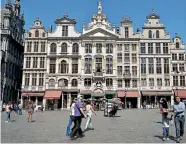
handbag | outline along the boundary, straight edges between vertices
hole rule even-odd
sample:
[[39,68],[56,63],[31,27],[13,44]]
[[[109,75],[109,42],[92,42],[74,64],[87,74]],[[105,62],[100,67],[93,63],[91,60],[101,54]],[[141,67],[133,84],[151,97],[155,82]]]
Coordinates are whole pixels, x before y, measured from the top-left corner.
[[85,118],[81,111],[77,105],[76,103],[76,106],[79,111],[81,115],[81,118]]

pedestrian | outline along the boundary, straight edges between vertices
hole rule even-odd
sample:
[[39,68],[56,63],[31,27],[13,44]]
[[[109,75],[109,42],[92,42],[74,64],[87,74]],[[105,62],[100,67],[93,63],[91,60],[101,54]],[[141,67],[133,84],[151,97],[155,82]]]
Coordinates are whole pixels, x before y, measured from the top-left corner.
[[92,113],[94,113],[96,115],[95,111],[94,111],[90,101],[87,101],[86,104],[86,113],[87,119],[85,129],[84,131],[90,130],[94,130],[94,128],[92,126]]
[[174,116],[175,125],[176,131],[176,137],[178,144],[183,138],[184,132],[185,116],[184,112],[185,108],[185,104],[184,103],[180,101],[180,97],[178,96],[176,96],[175,102],[173,106]]
[[146,109],[146,101],[144,101],[143,104],[143,109]]
[[10,118],[11,108],[11,104],[9,103],[7,103],[5,108],[6,114],[6,121],[4,122],[10,122]]
[[6,105],[4,102],[3,105],[2,112],[4,112],[5,111]]
[[83,110],[82,97],[83,96],[79,95],[74,107],[74,124],[75,124],[73,129],[72,130],[71,134],[70,135],[71,140],[73,140],[77,138],[78,137],[74,137],[77,135],[78,132],[79,136],[79,137],[83,137],[84,136],[82,131],[81,126],[82,118],[86,118],[86,116]]
[[19,111],[19,115],[22,115],[22,107],[23,107],[21,103],[18,105]]
[[32,101],[29,101],[27,108],[28,114],[28,122],[32,122],[32,116],[34,111],[34,107]]

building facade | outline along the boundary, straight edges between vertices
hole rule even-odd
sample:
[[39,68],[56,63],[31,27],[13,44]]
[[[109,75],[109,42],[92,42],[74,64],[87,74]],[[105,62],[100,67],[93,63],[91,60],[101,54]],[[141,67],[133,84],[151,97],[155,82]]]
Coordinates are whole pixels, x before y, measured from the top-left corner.
[[1,28],[0,32],[1,36],[1,99],[3,102],[16,101],[20,99],[21,88],[22,82],[22,71],[24,48],[24,23],[25,25],[24,19],[24,15],[22,14],[21,16],[20,11],[21,6],[20,5],[19,0],[15,0],[14,4],[12,5],[10,1],[8,0],[6,4],[5,8],[1,8]]
[[[106,16],[103,12],[101,3],[98,4],[98,12],[92,16],[90,24],[83,23],[83,29],[81,33],[75,31],[75,27],[76,21],[66,16],[55,20],[56,28],[53,32],[51,27],[47,32],[39,19],[36,20],[33,27],[26,33],[23,80],[22,91],[22,100],[27,99],[27,100],[32,99],[38,104],[39,97],[46,109],[52,104],[55,104],[55,108],[69,108],[73,98],[77,97],[78,93],[84,96],[84,99],[93,98],[105,98],[110,99],[117,96],[127,105],[129,101],[134,108],[140,108],[143,102],[146,101],[148,105],[155,104],[163,97],[166,97],[170,103],[173,103],[174,93],[172,66],[172,52],[184,54],[184,44],[180,42],[179,45],[180,49],[175,49],[174,42],[172,42],[170,36],[165,30],[165,28],[160,21],[160,17],[153,10],[151,14],[147,16],[147,23],[144,24],[142,33],[138,28],[135,32],[132,26],[132,21],[130,17],[126,16],[122,18],[120,28],[110,24]],[[33,52],[35,48],[35,41],[39,48],[43,46],[45,50]],[[185,64],[185,55],[184,57],[181,62]],[[179,75],[185,75],[185,73],[179,73]],[[185,77],[180,77],[181,79],[185,79]],[[43,64],[41,69],[41,63]]]

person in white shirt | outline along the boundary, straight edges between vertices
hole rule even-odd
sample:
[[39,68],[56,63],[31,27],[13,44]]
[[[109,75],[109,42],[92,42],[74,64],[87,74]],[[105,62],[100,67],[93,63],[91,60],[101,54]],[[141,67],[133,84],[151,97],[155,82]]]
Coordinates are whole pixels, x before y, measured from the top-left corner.
[[91,130],[93,130],[92,123],[92,114],[93,112],[96,116],[96,114],[91,105],[90,101],[87,101],[86,104],[86,109],[87,119],[85,129],[84,131]]

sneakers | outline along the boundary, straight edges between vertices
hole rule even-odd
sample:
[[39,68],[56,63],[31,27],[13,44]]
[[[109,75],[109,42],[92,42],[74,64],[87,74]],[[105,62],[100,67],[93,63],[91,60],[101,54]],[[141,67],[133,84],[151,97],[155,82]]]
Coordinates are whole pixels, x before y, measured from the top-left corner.
[[167,136],[166,140],[170,140]]
[[165,141],[167,140],[164,136],[162,140]]
[[180,138],[177,138],[176,141],[178,143],[180,143]]
[[4,121],[7,123],[8,123],[8,121]]
[[180,136],[180,140],[184,139],[183,138],[183,136]]

